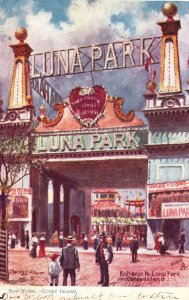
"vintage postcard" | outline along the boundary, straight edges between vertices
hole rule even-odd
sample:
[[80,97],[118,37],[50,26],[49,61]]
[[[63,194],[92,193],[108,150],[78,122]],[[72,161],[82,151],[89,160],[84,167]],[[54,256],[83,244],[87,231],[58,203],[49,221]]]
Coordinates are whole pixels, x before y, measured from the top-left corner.
[[189,300],[189,116],[189,1],[167,2],[161,1],[90,0],[0,0],[0,299],[97,299],[101,300],[112,299],[158,299]]

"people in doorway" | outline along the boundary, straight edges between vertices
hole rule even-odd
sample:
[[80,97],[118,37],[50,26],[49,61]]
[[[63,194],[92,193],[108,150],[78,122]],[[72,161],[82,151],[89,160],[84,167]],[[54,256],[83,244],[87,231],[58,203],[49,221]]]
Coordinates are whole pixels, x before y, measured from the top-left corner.
[[67,246],[63,248],[61,253],[60,260],[60,265],[62,266],[63,270],[63,286],[67,286],[67,281],[69,273],[70,274],[71,282],[71,286],[75,286],[76,284],[76,268],[78,272],[79,270],[80,272],[80,266],[78,252],[76,248],[74,247],[73,243],[74,239],[72,235],[69,235],[67,238],[67,242],[68,242]]
[[52,234],[51,239],[51,246],[58,246],[59,236],[58,235],[58,231],[56,231]]
[[9,248],[14,249],[16,245],[16,236],[14,232],[12,232],[11,237],[11,247]]
[[25,232],[25,248],[28,249],[29,249],[29,241],[30,237],[29,239],[29,233],[27,229]]
[[182,231],[180,236],[179,243],[179,254],[181,254],[185,252],[184,246],[185,242],[185,233],[186,232]]
[[122,241],[120,233],[117,233],[116,237],[116,241],[115,241],[117,249],[116,247],[116,251],[121,250],[123,250],[121,248],[122,244],[121,246],[122,242]]
[[102,284],[102,286],[107,287],[109,286],[109,264],[112,262],[113,258],[113,254],[112,247],[110,241],[107,242],[106,239],[106,234],[105,232],[101,232],[103,233],[99,234],[99,243],[96,250],[96,263],[98,263],[100,267],[100,280],[98,283],[98,284]]
[[137,252],[139,247],[139,243],[137,239],[136,235],[133,235],[133,239],[132,239],[130,244],[130,248],[132,255],[132,263],[136,263],[137,261]]
[[59,274],[61,270],[58,261],[57,263],[57,259],[59,255],[55,253],[54,253],[50,255],[51,262],[50,260],[48,267],[48,272],[49,276],[50,286],[54,286],[52,285],[58,286],[58,284]]
[[32,258],[36,258],[37,256],[37,250],[38,242],[37,233],[33,233],[33,236],[31,240],[32,246],[32,248],[29,254]]
[[83,241],[83,246],[85,250],[88,250],[88,238],[86,234],[85,235]]
[[39,239],[39,252],[38,256],[39,258],[46,257],[45,250],[46,241],[45,237],[45,233],[41,233],[41,235]]

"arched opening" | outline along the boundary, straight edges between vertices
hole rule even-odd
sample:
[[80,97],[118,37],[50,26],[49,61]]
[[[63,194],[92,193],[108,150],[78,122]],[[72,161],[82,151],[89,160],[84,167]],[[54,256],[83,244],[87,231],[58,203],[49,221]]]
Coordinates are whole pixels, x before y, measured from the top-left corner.
[[70,219],[71,231],[72,233],[75,232],[78,238],[80,236],[81,232],[81,224],[80,219],[77,215],[73,215]]

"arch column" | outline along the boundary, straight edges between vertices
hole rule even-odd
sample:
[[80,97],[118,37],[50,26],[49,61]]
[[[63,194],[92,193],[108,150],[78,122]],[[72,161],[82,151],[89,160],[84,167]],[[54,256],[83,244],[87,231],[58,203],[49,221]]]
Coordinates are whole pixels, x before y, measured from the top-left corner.
[[53,181],[53,232],[58,231],[59,234],[60,228],[60,182],[55,179]]
[[63,185],[64,193],[64,229],[63,227],[64,231],[64,236],[65,236],[69,235],[70,225],[69,227],[70,207],[70,190],[71,190],[69,186],[65,184]]

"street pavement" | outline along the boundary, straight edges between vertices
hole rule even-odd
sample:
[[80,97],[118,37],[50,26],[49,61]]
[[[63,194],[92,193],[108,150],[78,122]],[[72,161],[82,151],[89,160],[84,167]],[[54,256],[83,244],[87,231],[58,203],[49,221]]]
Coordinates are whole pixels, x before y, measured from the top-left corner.
[[[163,257],[154,250],[139,249],[138,260],[136,263],[132,263],[130,250],[125,248],[121,251],[115,251],[114,247],[114,257],[113,262],[109,266],[110,282],[110,286],[146,287],[160,286],[165,287],[173,286],[178,287],[189,287],[189,252],[179,256],[178,251],[166,253]],[[16,285],[29,285],[40,286],[49,285],[48,276],[48,270],[49,254],[53,252],[59,252],[59,248],[46,247],[46,258],[31,258],[29,255],[29,250],[18,248],[9,251],[9,284]],[[80,265],[80,272],[77,272],[76,279],[76,286],[98,286],[98,282],[100,278],[99,266],[95,262],[95,257],[94,250],[91,248],[85,250],[81,247],[77,247],[79,253]],[[63,281],[63,272],[61,272],[59,278],[59,286],[61,286]],[[68,285],[70,285],[70,278],[68,281]],[[4,284],[1,281],[0,284]]]

